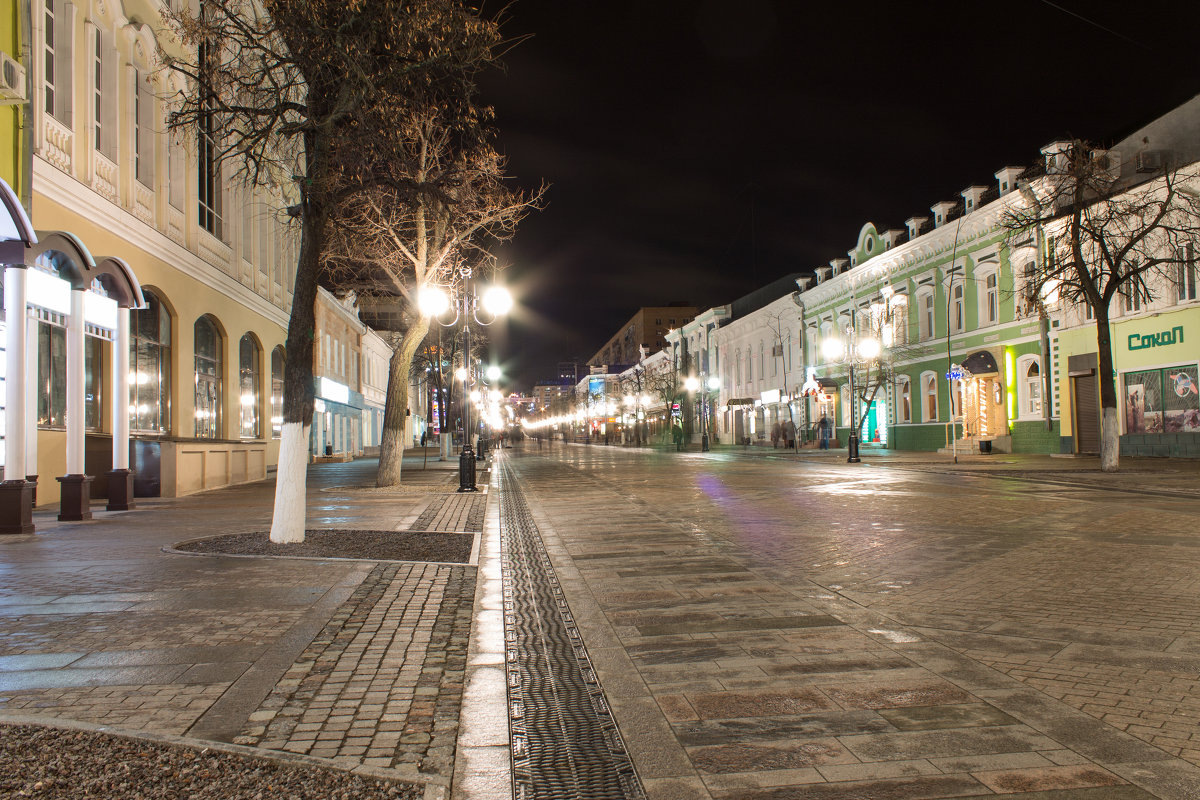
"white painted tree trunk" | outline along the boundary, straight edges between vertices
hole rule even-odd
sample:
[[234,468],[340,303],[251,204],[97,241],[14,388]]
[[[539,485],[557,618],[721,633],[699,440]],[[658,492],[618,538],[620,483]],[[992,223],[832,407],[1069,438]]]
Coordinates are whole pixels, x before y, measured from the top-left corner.
[[1102,471],[1109,472],[1119,471],[1119,448],[1120,422],[1117,408],[1102,408],[1100,463]]
[[282,427],[282,433],[276,479],[276,488],[273,519],[269,540],[276,543],[296,543],[304,541],[306,517],[306,474],[310,425],[294,422],[285,422]]

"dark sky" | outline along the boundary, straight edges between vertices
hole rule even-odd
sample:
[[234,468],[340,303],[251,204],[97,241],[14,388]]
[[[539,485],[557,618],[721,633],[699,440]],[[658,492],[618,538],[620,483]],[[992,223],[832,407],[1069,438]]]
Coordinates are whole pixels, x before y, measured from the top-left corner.
[[939,200],[954,200],[967,185],[992,183],[1000,166],[1030,164],[1041,146],[1066,134],[1101,141],[1119,137],[1200,92],[1200,56],[1193,42],[1200,15],[1195,3],[1016,0],[1007,3],[807,2],[800,0],[515,0],[503,29],[512,38],[529,35],[506,56],[507,72],[486,79],[482,99],[496,107],[500,149],[509,157],[508,171],[522,186],[550,183],[546,208],[527,217],[503,256],[518,308],[506,326],[495,329],[495,353],[516,388],[527,390],[562,360],[587,359],[641,306],[685,300],[701,307],[727,302],[788,272],[806,272],[851,249],[864,222],[898,228]]

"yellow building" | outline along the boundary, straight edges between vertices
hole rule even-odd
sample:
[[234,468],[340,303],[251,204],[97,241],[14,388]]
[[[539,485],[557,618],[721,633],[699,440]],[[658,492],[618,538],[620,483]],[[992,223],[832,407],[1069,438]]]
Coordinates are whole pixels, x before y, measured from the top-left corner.
[[[283,198],[235,183],[230,166],[215,164],[198,142],[167,134],[165,99],[185,87],[156,63],[162,4],[148,0],[71,3],[66,0],[33,0],[30,6],[30,87],[32,220],[39,244],[26,250],[25,265],[6,262],[6,273],[26,273],[28,326],[24,367],[26,428],[23,471],[37,478],[36,501],[39,506],[60,502],[59,476],[90,475],[90,496],[109,497],[109,470],[122,468],[123,419],[128,419],[128,458],[137,495],[175,496],[264,477],[277,459],[282,378],[286,330],[298,244],[298,227],[287,215]],[[63,519],[87,514],[86,498],[63,503]],[[6,149],[1,166],[10,185],[23,186]],[[4,146],[12,140],[11,109],[0,109]],[[3,28],[5,52],[16,51],[12,29]],[[128,352],[128,394],[124,391],[121,362]],[[14,28],[15,11],[4,15],[3,24]],[[75,396],[82,397],[82,410],[72,410]]]

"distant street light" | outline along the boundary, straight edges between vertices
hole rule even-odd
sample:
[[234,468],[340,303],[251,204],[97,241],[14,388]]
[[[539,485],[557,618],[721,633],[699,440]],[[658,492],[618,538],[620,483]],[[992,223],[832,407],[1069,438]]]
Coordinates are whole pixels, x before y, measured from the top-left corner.
[[[463,443],[459,467],[459,492],[476,492],[476,456],[473,446],[470,418],[471,404],[467,399],[471,378],[470,318],[482,326],[490,325],[501,315],[506,314],[514,304],[511,295],[504,287],[492,286],[485,290],[481,299],[477,294],[471,281],[472,270],[464,267],[460,268],[453,296],[439,287],[431,286],[422,287],[418,294],[418,306],[421,312],[445,327],[455,327],[461,319],[464,342],[464,366],[456,370],[455,377],[463,382]],[[453,305],[455,318],[447,323],[437,318]],[[490,319],[481,319],[479,315],[480,304]],[[471,401],[478,402],[479,394],[471,391]]]
[[858,337],[853,315],[845,331],[846,337],[844,342],[837,339],[827,339],[822,344],[822,351],[829,361],[839,361],[848,365],[849,379],[850,428],[847,463],[860,463],[860,421],[858,415],[858,402],[855,385],[855,370],[857,365],[863,362],[870,361],[879,356],[882,351],[880,342],[872,337]]

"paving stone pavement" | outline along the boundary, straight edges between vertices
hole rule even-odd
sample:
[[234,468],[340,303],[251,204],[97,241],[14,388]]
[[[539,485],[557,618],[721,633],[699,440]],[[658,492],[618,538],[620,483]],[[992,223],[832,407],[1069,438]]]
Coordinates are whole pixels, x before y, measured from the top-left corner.
[[[78,720],[126,730],[246,743],[330,758],[344,767],[360,766],[427,784],[432,797],[448,796],[475,582],[475,566],[178,555],[161,550],[178,541],[218,533],[265,530],[269,525],[274,486],[262,482],[174,500],[147,500],[137,512],[99,513],[90,523],[56,523],[52,512],[38,512],[36,535],[0,539],[0,715]],[[308,525],[315,528],[414,529],[423,514],[447,526],[481,518],[486,494],[465,504],[451,494],[453,474],[443,466],[404,468],[410,492],[367,492],[353,488],[372,484],[375,461],[362,460],[346,464],[313,465],[309,470]]]
[[[618,448],[562,447],[541,454],[529,447],[511,461],[649,798],[734,798],[746,800],[1000,796],[1030,800],[1144,800],[1148,798],[1200,798],[1200,770],[1192,736],[1200,737],[1200,618],[1200,538],[1194,534],[1196,464],[1132,464],[1118,480],[1044,458],[1006,457],[1009,477],[927,470],[920,460],[866,456],[860,466],[833,459],[783,459],[728,452],[678,454]],[[1150,474],[1153,493],[1140,491],[1141,474]]]
[[259,709],[248,716],[249,725],[234,742],[328,758],[354,759],[368,765],[443,778],[447,785],[452,774],[454,747],[475,584],[472,569],[442,565],[378,564],[279,681]]

